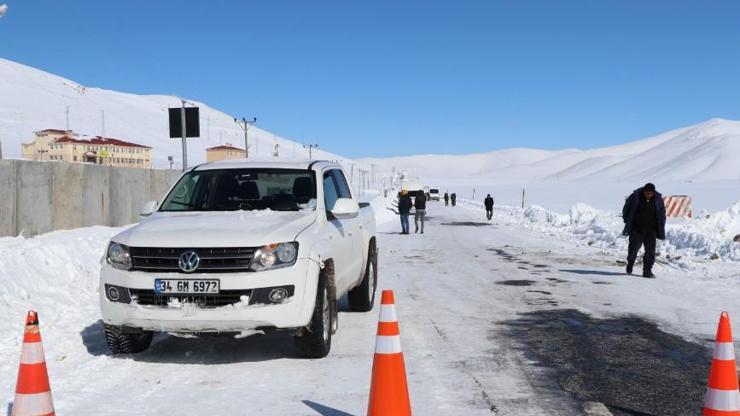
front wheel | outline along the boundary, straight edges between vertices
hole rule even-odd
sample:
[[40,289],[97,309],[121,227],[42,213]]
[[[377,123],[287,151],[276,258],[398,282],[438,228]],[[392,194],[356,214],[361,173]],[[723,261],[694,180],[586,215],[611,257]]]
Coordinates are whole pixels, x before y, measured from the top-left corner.
[[333,316],[326,279],[320,278],[318,283],[316,303],[311,320],[308,327],[304,329],[300,335],[294,336],[294,344],[299,356],[306,358],[323,358],[330,352],[331,344],[331,337],[333,321]]
[[377,254],[375,248],[371,246],[369,250],[369,254],[364,277],[360,285],[349,291],[348,296],[350,310],[357,312],[368,312],[373,308],[377,284]]
[[150,346],[154,332],[149,331],[133,332],[124,332],[121,327],[105,324],[104,327],[106,342],[110,351],[114,354],[131,353],[139,353],[144,351]]

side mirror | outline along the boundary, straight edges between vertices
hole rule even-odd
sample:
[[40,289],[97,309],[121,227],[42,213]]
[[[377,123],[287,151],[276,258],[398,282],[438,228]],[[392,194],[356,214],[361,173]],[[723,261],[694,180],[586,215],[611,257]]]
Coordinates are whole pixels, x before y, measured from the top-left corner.
[[142,217],[146,217],[151,215],[157,209],[158,203],[157,201],[147,201],[143,206],[140,212],[140,216]]
[[340,219],[348,219],[355,218],[359,213],[360,208],[357,202],[352,199],[348,198],[338,198],[330,212],[335,218]]

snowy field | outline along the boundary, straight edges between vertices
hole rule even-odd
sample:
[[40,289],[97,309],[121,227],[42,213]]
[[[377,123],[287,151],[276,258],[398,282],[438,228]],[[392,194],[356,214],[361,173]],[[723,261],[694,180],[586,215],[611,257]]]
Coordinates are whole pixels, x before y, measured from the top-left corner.
[[[445,191],[454,192],[461,198],[482,201],[489,192],[500,205],[521,206],[522,190],[525,190],[525,206],[538,205],[557,212],[565,213],[578,201],[603,211],[621,214],[622,206],[626,197],[634,190],[644,185],[646,180],[617,181],[611,180],[596,180],[562,181],[552,180],[515,183],[500,183],[488,178],[471,177],[455,179],[435,177],[425,178],[424,183],[440,189],[442,195]],[[699,182],[673,181],[654,181],[657,188],[664,196],[673,195],[688,195],[692,197],[692,207],[695,215],[723,210],[731,206],[740,199],[740,179]]]
[[[484,212],[477,202],[464,201],[456,208],[430,203],[428,227],[424,235],[399,236],[396,217],[383,208],[388,202],[377,198],[374,203],[380,217],[380,288],[395,289],[413,406],[415,414],[516,415],[582,415],[582,403],[563,391],[548,372],[542,370],[506,332],[504,322],[517,319],[525,312],[571,308],[595,317],[635,315],[654,321],[661,329],[708,347],[721,309],[740,318],[737,302],[740,291],[738,244],[723,246],[721,241],[738,223],[738,205],[690,224],[669,222],[668,241],[662,244],[655,280],[623,275],[624,240],[615,235],[619,218],[580,204],[562,216],[541,208],[496,207],[493,224],[484,222]],[[98,272],[106,241],[120,229],[96,227],[45,234],[34,238],[0,238],[0,315],[0,332],[5,334],[0,343],[0,393],[9,405],[12,401],[25,311],[38,309],[57,414],[90,415],[226,414],[305,415],[361,415],[366,409],[377,313],[339,313],[340,328],[329,357],[319,360],[295,359],[289,335],[257,335],[242,339],[219,337],[188,339],[159,334],[150,350],[140,355],[110,356],[103,340],[98,301]],[[710,251],[697,250],[691,243],[702,237],[715,246]],[[720,260],[711,260],[708,251],[722,253]]]

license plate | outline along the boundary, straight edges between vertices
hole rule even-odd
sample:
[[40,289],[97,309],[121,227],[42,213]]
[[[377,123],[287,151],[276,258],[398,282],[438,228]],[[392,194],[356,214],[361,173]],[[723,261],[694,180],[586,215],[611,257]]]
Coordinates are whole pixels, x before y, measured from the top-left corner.
[[157,294],[219,294],[219,279],[155,279],[154,286],[154,292]]

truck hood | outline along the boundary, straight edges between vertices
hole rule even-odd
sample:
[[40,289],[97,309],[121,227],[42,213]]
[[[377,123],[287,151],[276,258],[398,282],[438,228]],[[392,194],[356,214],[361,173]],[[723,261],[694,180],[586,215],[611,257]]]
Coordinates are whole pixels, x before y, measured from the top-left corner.
[[140,223],[115,236],[112,240],[129,246],[140,247],[255,247],[267,244],[294,241],[297,235],[316,220],[317,211],[263,211],[197,212],[180,213],[168,212],[157,212]]

